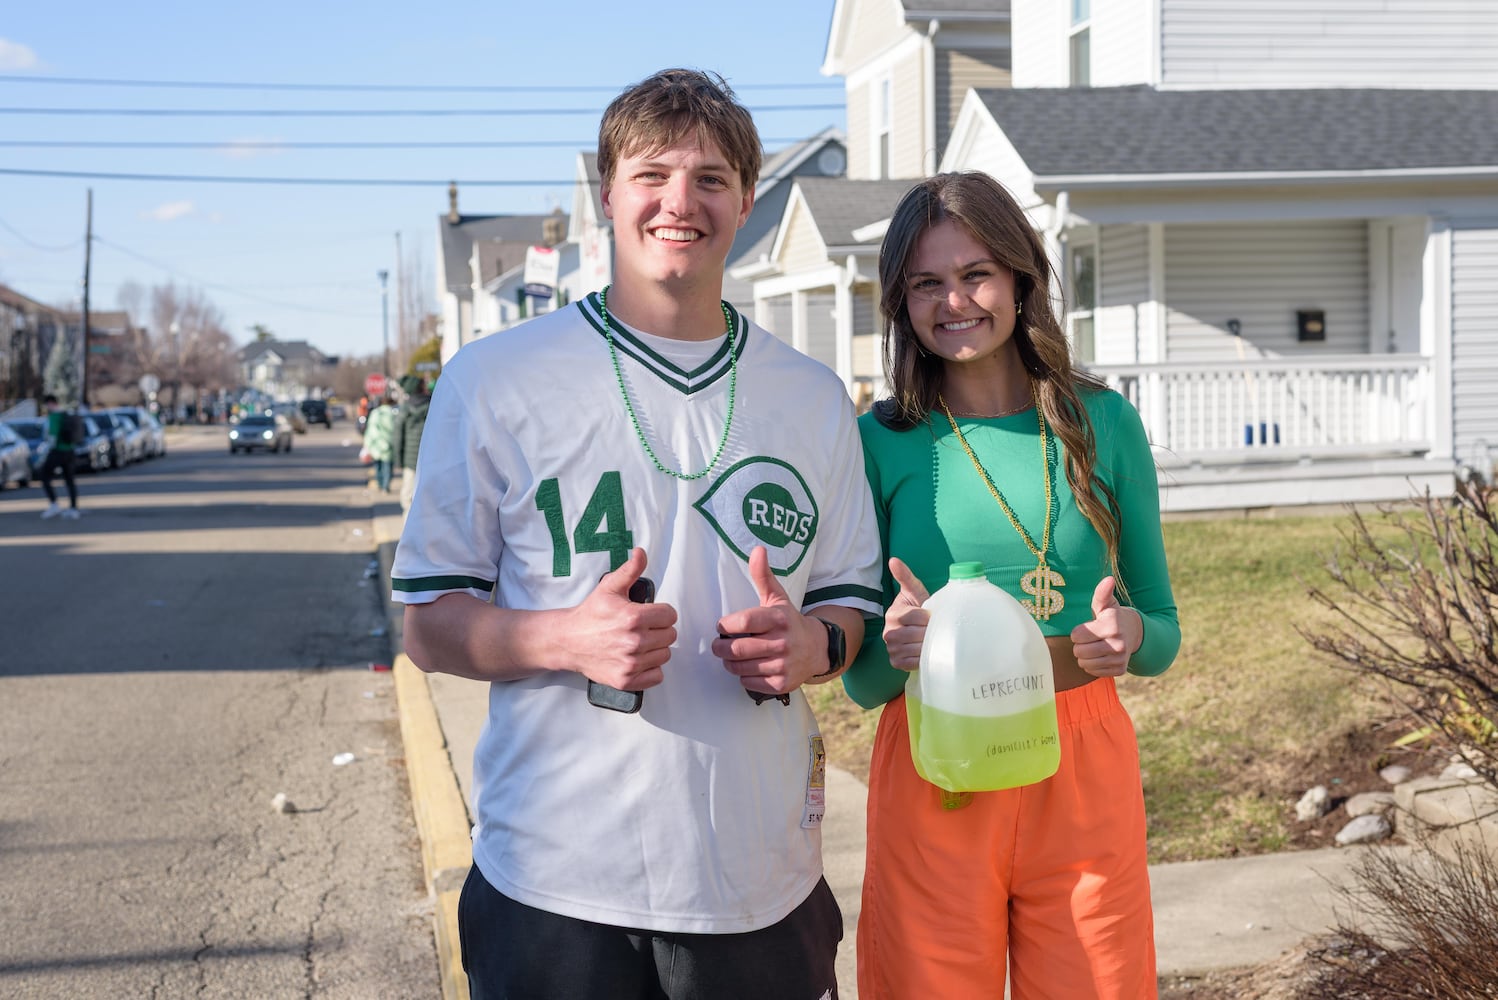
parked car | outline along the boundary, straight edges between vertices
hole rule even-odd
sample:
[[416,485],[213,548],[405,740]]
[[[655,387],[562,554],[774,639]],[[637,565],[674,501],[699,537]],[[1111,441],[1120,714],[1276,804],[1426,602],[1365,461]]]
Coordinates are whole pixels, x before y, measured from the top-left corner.
[[95,472],[112,468],[113,438],[98,422],[94,413],[87,413],[82,415],[84,419],[85,437],[83,444],[74,446],[74,464],[75,470]]
[[308,424],[322,424],[329,429],[332,425],[332,419],[328,405],[324,400],[314,399],[305,399],[299,404],[301,412]]
[[6,426],[20,437],[28,445],[31,478],[40,478],[42,464],[50,452],[50,443],[46,433],[46,422],[44,418],[17,418],[5,422]]
[[134,421],[142,435],[142,454],[145,459],[166,455],[166,443],[164,430],[159,420],[147,408],[140,406],[115,407],[111,412],[121,414]]
[[14,481],[22,486],[28,485],[32,475],[29,445],[21,436],[7,424],[0,423],[0,491]]
[[293,444],[293,432],[290,422],[280,413],[247,414],[229,428],[228,435],[229,450],[231,454],[241,451],[249,452],[258,449],[278,452],[282,450],[291,451]]
[[283,417],[287,421],[294,432],[300,434],[307,432],[308,424],[297,404],[288,402],[272,403],[270,408],[272,412]]
[[88,414],[95,422],[108,441],[108,468],[120,468],[137,459],[134,449],[139,446],[139,439],[132,441],[133,426],[129,425],[125,419],[107,411],[93,411]]

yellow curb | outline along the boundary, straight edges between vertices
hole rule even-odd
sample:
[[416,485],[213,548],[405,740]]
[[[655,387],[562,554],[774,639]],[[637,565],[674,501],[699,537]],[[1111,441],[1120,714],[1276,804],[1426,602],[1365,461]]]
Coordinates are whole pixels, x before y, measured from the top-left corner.
[[461,966],[457,913],[461,885],[471,865],[470,819],[453,771],[446,743],[426,678],[405,653],[397,654],[393,668],[411,798],[421,843],[427,886],[435,901],[435,934],[444,1000],[469,1000],[467,979]]

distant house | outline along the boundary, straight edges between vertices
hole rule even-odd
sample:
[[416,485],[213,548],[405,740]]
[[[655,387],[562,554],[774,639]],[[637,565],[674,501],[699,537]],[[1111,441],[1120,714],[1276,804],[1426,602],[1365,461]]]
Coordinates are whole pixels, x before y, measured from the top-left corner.
[[325,396],[331,386],[338,361],[337,356],[329,356],[304,341],[263,340],[253,342],[239,349],[236,355],[243,383],[276,400],[291,401]]
[[525,249],[532,245],[551,246],[566,239],[568,217],[560,211],[535,215],[463,215],[458,212],[457,189],[449,187],[449,211],[438,218],[437,263],[437,295],[440,306],[442,346],[440,355],[444,363],[466,343],[502,327],[503,309],[497,304],[484,301],[484,286],[513,268],[517,260],[523,265]]
[[[66,331],[65,314],[0,283],[0,415],[26,416],[34,414],[44,390],[44,370],[55,340]],[[10,407],[21,407],[12,413]]]
[[729,266],[730,278],[751,283],[754,317],[778,336],[837,371],[855,400],[866,405],[882,384],[877,328],[877,256],[886,221],[900,196],[935,167],[970,87],[1004,87],[1010,79],[1009,4],[1003,0],[836,0],[822,72],[844,77],[847,103],[846,179],[794,178],[771,229],[772,241],[761,253],[747,255]]

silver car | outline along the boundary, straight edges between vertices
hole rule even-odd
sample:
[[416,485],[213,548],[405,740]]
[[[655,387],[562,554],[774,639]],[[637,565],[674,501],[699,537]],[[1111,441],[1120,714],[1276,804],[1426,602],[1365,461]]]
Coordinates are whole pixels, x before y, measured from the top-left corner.
[[290,424],[282,414],[270,413],[246,415],[228,429],[229,450],[232,455],[240,451],[250,452],[257,449],[276,452],[293,450],[293,432]]

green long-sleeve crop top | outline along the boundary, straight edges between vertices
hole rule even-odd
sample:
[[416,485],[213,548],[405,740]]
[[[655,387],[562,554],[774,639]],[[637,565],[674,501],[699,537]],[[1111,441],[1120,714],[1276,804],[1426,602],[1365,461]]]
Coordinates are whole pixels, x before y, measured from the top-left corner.
[[[1021,590],[1020,577],[1036,568],[1037,560],[1008,519],[941,414],[903,432],[885,427],[871,411],[859,418],[868,476],[885,554],[900,557],[932,594],[946,583],[952,562],[980,561],[989,580],[1023,602],[1031,597]],[[1180,645],[1180,629],[1166,564],[1155,466],[1141,420],[1132,406],[1115,391],[1081,388],[1080,395],[1094,431],[1097,455],[1096,474],[1114,493],[1120,512],[1118,566],[1124,601],[1142,614],[1144,641],[1130,659],[1129,672],[1156,676],[1171,666]],[[1064,635],[1092,618],[1091,599],[1098,583],[1111,573],[1104,542],[1077,507],[1064,471],[1064,447],[1048,428],[1048,463],[1054,499],[1048,565],[1063,577],[1064,610],[1039,624],[1044,635]],[[1014,415],[988,419],[958,418],[963,435],[1013,512],[1038,546],[1043,538],[1046,504],[1038,418],[1033,408]],[[902,692],[908,673],[890,666],[882,638],[883,620],[869,621],[862,648],[842,680],[851,698],[868,709],[884,703]],[[883,605],[888,608],[898,589],[885,565]]]

